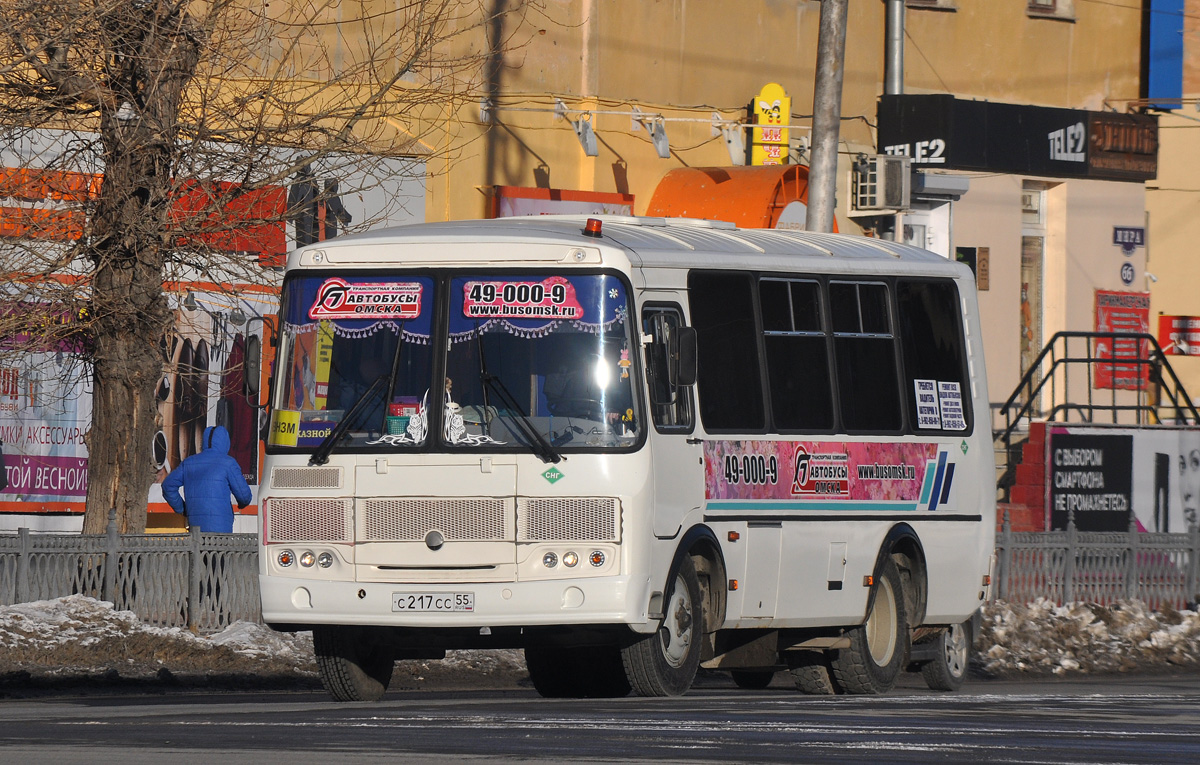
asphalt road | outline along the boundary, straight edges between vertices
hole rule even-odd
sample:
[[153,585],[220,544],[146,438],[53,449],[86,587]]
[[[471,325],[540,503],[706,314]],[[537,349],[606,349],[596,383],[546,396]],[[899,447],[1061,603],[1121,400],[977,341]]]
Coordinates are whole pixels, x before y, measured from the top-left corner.
[[391,693],[377,704],[337,704],[313,692],[111,695],[0,700],[0,762],[107,763],[316,763],[421,761],[426,762],[565,761],[930,763],[935,762],[1076,763],[1200,763],[1200,674],[1174,676],[1099,678],[1065,681],[975,681],[955,695],[929,692],[911,675],[887,697],[807,697],[788,687],[783,676],[767,691],[741,691],[728,683],[711,681],[678,699],[543,700],[530,690]]

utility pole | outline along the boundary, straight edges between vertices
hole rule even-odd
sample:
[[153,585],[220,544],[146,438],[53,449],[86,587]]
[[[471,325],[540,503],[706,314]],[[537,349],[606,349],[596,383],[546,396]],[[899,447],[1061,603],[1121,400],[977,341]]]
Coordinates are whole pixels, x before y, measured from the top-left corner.
[[806,230],[818,232],[832,232],[836,197],[837,161],[839,140],[848,0],[822,0],[820,16],[813,108],[812,159],[810,168]]

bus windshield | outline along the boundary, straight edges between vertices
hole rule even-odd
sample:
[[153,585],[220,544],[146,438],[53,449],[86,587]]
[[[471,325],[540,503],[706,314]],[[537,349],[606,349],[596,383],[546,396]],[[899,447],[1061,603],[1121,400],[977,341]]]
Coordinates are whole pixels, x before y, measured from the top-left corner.
[[[533,451],[549,461],[560,451],[632,447],[639,439],[641,419],[634,389],[627,287],[613,275],[521,275],[474,273],[441,280],[426,275],[297,275],[288,280],[282,298],[282,327],[270,445],[273,449],[379,451],[424,449]],[[434,383],[435,353],[445,352],[445,377]],[[448,311],[436,309],[442,300],[449,301]]]

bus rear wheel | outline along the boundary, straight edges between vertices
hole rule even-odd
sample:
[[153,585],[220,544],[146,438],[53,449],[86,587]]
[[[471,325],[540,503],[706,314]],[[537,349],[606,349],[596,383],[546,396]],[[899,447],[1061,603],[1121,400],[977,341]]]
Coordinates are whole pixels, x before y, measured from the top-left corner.
[[390,647],[371,642],[368,634],[358,628],[337,626],[316,626],[313,631],[314,654],[323,685],[336,701],[377,701],[383,696],[390,682],[395,664],[394,653]]
[[934,638],[936,657],[921,667],[923,677],[929,689],[943,691],[956,691],[960,689],[965,679],[969,660],[971,637],[968,623],[950,626]]
[[830,669],[836,686],[851,694],[880,694],[892,689],[900,670],[907,648],[908,625],[900,576],[896,564],[888,557],[877,578],[871,610],[865,623],[845,633],[850,640],[850,647],[836,650],[831,654]]
[[827,659],[823,652],[817,651],[800,651],[789,653],[787,657],[790,673],[796,686],[801,692],[811,695],[834,695],[838,692],[831,676]]
[[628,695],[631,689],[625,674],[619,649],[615,645],[597,647],[529,646],[525,648],[526,665],[535,689],[542,696],[548,698],[616,698]]
[[701,589],[694,562],[690,556],[681,557],[676,570],[669,580],[670,584],[665,596],[664,620],[658,630],[651,635],[640,635],[621,650],[626,676],[634,693],[640,696],[679,696],[689,690],[699,667],[701,643],[704,631]]

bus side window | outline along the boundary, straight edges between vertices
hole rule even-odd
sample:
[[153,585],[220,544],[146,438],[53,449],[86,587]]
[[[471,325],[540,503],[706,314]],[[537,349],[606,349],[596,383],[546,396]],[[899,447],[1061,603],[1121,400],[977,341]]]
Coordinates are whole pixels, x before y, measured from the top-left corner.
[[[967,370],[961,303],[956,285],[950,281],[901,280],[897,284],[897,299],[900,322],[900,335],[906,382],[907,405],[916,430],[970,431],[973,427],[970,388]],[[927,385],[936,392],[940,405],[944,405],[941,399],[949,394],[961,412],[935,412],[933,416],[922,417],[918,407],[915,387],[919,384]]]
[[760,335],[757,326],[751,274],[743,271],[691,271],[687,277],[692,326],[696,329],[698,362],[696,390],[701,421],[706,431],[762,432],[766,429],[765,402],[759,353]]
[[903,423],[895,345],[888,304],[888,287],[883,283],[830,281],[829,294],[842,426],[846,432],[894,432],[902,429]]
[[651,335],[654,339],[645,346],[645,362],[652,417],[656,429],[662,432],[691,432],[694,424],[690,388],[672,383],[669,371],[669,351],[672,339],[682,324],[681,311],[676,307],[651,307],[643,310],[643,333]]
[[817,281],[777,278],[764,278],[759,281],[760,313],[763,330],[769,394],[774,429],[779,432],[832,430],[834,423],[833,393],[830,377],[828,342],[821,311],[821,286]]

